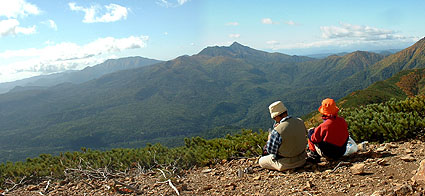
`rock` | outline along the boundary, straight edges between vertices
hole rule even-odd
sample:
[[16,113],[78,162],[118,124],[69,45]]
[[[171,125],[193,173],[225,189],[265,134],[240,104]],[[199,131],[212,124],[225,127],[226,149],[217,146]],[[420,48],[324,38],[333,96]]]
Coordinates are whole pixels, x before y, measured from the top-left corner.
[[187,191],[188,189],[188,185],[186,184],[182,184],[180,185],[176,188],[180,191],[179,192],[183,191]]
[[386,143],[385,146],[386,149],[395,148],[399,147],[394,143]]
[[205,191],[212,189],[213,188],[212,185],[207,185],[203,187],[201,187],[203,188],[200,190]]
[[407,162],[411,162],[416,160],[412,155],[408,154],[408,155],[401,157],[400,159]]
[[261,176],[259,174],[258,176],[251,178],[254,180],[260,180],[261,178]]
[[416,173],[416,174],[410,179],[414,182],[418,184],[420,184],[425,185],[425,159],[420,162],[420,165]]
[[252,167],[248,167],[244,169],[244,173],[250,174],[254,173],[254,172]]
[[238,186],[234,183],[232,182],[224,186],[227,188],[230,188],[232,190],[236,190],[234,189]]
[[352,173],[352,174],[357,175],[364,174],[365,164],[361,163],[359,164],[355,164],[350,168]]
[[205,169],[200,172],[204,173],[208,173],[212,171],[212,169]]
[[306,187],[309,188],[315,187],[313,186],[315,185],[311,183],[313,182],[308,181],[306,183]]
[[29,185],[27,188],[28,191],[34,191],[39,189],[38,186],[33,185]]
[[377,162],[377,164],[383,166],[387,165],[387,160],[383,159],[379,159]]
[[242,169],[238,169],[237,174],[238,177],[241,178],[244,176],[244,173]]
[[405,153],[410,154],[414,152],[410,149],[406,149],[405,152]]
[[411,185],[401,185],[403,186],[399,186],[394,189],[394,191],[396,194],[397,195],[411,195],[412,192],[413,194],[413,189]]
[[385,195],[385,191],[377,191],[373,192],[370,196],[384,196]]
[[379,147],[377,150],[376,148],[376,152],[383,152],[387,150],[388,149],[384,146],[385,147]]

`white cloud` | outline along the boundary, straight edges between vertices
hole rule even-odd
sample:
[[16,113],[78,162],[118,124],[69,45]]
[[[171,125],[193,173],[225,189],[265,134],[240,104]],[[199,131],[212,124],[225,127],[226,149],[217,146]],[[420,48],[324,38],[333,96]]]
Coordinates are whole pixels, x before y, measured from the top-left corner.
[[264,18],[260,21],[264,24],[279,24],[276,22],[272,21],[272,19],[270,18]]
[[177,0],[179,5],[183,5],[185,3],[189,1],[190,0]]
[[4,16],[8,18],[13,18],[24,17],[30,15],[36,15],[40,13],[40,11],[38,7],[37,6],[27,2],[24,0],[13,0],[9,1],[2,1],[0,4],[0,16]]
[[16,19],[20,17],[25,17],[29,15],[36,15],[40,13],[40,11],[38,7],[23,0],[14,0],[10,1],[2,1],[0,4],[0,17],[5,17],[8,19],[0,20],[0,37],[3,37],[11,35],[24,34],[29,35],[27,34],[32,34],[36,32],[36,26],[28,27],[20,27],[20,22]]
[[299,24],[291,20],[284,23],[291,26],[299,25]]
[[47,21],[49,26],[56,31],[58,30],[56,23],[52,20],[49,20]]
[[229,34],[229,37],[232,38],[239,38],[240,36],[240,34]]
[[169,32],[164,32],[164,36],[165,34],[167,37],[168,33]]
[[36,28],[35,26],[29,27],[21,27],[19,26],[20,24],[18,20],[14,19],[9,19],[5,20],[0,20],[0,37],[3,37],[11,35],[24,34],[32,34],[36,32]]
[[[0,78],[0,82],[4,82],[9,79],[10,80],[20,79],[19,77],[30,75],[37,75],[51,73],[68,70],[81,69],[85,67],[97,64],[104,60],[105,56],[109,57],[115,53],[118,53],[130,49],[142,48],[146,47],[147,36],[131,36],[126,38],[114,38],[112,37],[100,38],[85,45],[80,45],[67,42],[55,44],[51,43],[45,47],[39,49],[35,48],[7,51],[0,53],[0,73],[9,77]],[[2,61],[7,62],[11,59],[23,59],[12,63],[6,64],[2,64]]]
[[336,27],[337,26],[324,26],[320,27],[322,32],[322,37],[326,39],[358,39],[368,41],[387,40],[404,38],[403,36],[397,35],[395,31],[391,30],[381,29],[373,27],[348,24],[344,23],[340,23],[340,26]]
[[228,26],[237,26],[240,24],[237,22],[229,22],[225,24]]
[[279,42],[275,40],[269,40],[271,41],[266,41],[266,44],[271,45],[275,45],[279,44]]
[[392,30],[380,29],[375,27],[356,25],[348,24],[344,23],[340,23],[340,26],[324,26],[320,27],[322,34],[322,38],[323,39],[309,42],[292,43],[286,44],[271,44],[273,49],[297,49],[308,48],[331,47],[348,47],[353,46],[357,47],[362,46],[387,46],[391,47],[391,45],[403,43],[409,43],[417,41],[419,39],[416,37],[412,37],[401,35],[396,32]]
[[177,7],[182,5],[190,1],[191,0],[176,0],[172,1],[168,0],[157,0],[156,3],[161,6],[164,7],[168,7],[166,8],[173,7]]
[[[109,22],[113,22],[128,18],[127,17],[129,8],[124,7],[116,4],[113,4],[105,5],[103,10],[101,6],[92,6],[88,8],[85,8],[81,6],[77,6],[76,3],[72,2],[68,4],[70,9],[73,11],[81,11],[85,13],[85,15],[83,21],[84,23]],[[103,15],[99,16],[98,17],[99,12],[103,12]]]

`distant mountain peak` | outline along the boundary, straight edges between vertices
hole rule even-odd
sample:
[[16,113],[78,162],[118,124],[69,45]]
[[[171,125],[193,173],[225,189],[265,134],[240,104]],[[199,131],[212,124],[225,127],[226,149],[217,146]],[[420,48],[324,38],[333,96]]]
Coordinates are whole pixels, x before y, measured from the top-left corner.
[[229,56],[234,57],[257,53],[265,53],[267,52],[260,51],[241,44],[237,42],[233,42],[230,46],[214,46],[208,47],[202,50],[199,54],[199,55],[216,56]]
[[245,47],[250,48],[248,47],[243,45],[235,41],[236,42],[234,42],[229,46],[230,48],[241,47]]

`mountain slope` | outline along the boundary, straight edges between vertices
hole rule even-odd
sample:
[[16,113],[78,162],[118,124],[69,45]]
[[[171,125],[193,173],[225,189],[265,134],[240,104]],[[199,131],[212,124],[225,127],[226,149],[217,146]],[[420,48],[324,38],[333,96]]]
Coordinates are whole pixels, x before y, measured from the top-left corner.
[[409,96],[409,97],[419,95],[425,95],[425,68],[420,69],[404,70],[387,79],[383,81],[379,81],[373,84],[367,88],[362,90],[356,91],[339,100],[339,105],[344,108],[351,107],[355,107],[361,105],[365,105],[375,103],[379,103],[387,101],[393,98],[400,99],[398,100],[404,99]]
[[355,74],[366,70],[374,64],[378,62],[384,58],[384,56],[379,54],[361,51],[357,51],[352,53],[342,56],[333,55],[321,60],[316,61],[312,61],[301,63],[300,68],[300,75],[296,81],[296,85],[327,85],[331,84],[335,81],[340,81]]
[[389,56],[383,60],[376,64],[371,68],[372,76],[372,81],[376,81],[388,78],[393,74],[398,72],[402,70],[418,68],[425,68],[425,38],[423,38],[413,45],[395,54]]
[[[172,147],[181,144],[182,138],[201,134],[210,137],[217,137],[238,128],[267,129],[272,121],[267,113],[267,106],[274,101],[283,100],[291,115],[299,116],[316,109],[322,99],[328,97],[338,99],[357,88],[351,84],[343,81],[363,71],[382,57],[373,53],[356,52],[337,59],[313,60],[309,58],[260,51],[235,43],[228,47],[210,47],[193,56],[182,56],[170,61],[144,67],[112,73],[81,84],[66,83],[45,89],[33,89],[29,91],[15,91],[0,96],[0,133],[5,137],[0,137],[0,160],[19,160],[41,153],[57,153],[61,151],[78,150],[81,146],[98,149],[108,149],[116,147],[139,147],[149,143],[161,142]],[[359,80],[359,86],[366,85],[367,80]]]
[[107,74],[122,70],[138,68],[141,67],[155,64],[161,62],[157,60],[140,57],[127,57],[125,58],[115,59],[111,59],[99,64],[92,67],[88,67],[82,70],[78,71],[66,71],[66,72],[47,75],[38,76],[17,81],[4,83],[0,83],[0,94],[8,91],[16,87],[21,91],[27,89],[31,89],[43,87],[53,86],[62,83],[68,82],[78,84],[94,79],[98,78],[106,74]]

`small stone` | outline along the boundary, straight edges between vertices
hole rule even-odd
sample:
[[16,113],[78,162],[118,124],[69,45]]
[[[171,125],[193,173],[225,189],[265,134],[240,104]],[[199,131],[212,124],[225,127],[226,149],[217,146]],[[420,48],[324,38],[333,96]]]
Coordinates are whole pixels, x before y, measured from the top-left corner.
[[387,160],[383,159],[379,159],[377,162],[377,164],[383,166],[387,165]]
[[254,180],[260,180],[261,178],[261,176],[259,174],[258,176],[251,178]]
[[186,184],[181,184],[179,187],[180,191],[187,191],[188,189],[188,185]]
[[244,173],[242,169],[238,169],[237,174],[238,177],[241,178],[244,176]]
[[238,186],[234,183],[232,182],[224,186],[226,187],[230,187],[231,190],[236,190],[234,189]]
[[408,155],[401,157],[400,159],[407,162],[412,162],[416,160],[412,155],[408,154]]
[[212,189],[213,188],[212,185],[207,185],[203,187],[201,187],[203,188],[200,190],[205,191]]
[[376,191],[371,194],[370,196],[384,196],[385,195],[385,191],[381,191],[380,189],[380,191]]
[[413,189],[411,185],[401,185],[403,186],[399,186],[394,189],[394,192],[398,195],[407,195],[413,192]]
[[416,173],[411,179],[413,182],[424,185],[425,183],[425,159],[420,162],[420,165]]
[[306,183],[306,187],[309,188],[315,187],[313,186],[315,185],[311,183],[313,182],[308,181]]
[[27,188],[28,191],[33,191],[38,190],[38,187],[34,185],[29,185]]
[[385,145],[386,149],[395,148],[397,148],[397,145],[394,143],[388,143],[386,144]]
[[414,152],[410,149],[406,149],[405,152],[405,153],[410,154]]
[[254,172],[252,167],[248,167],[244,169],[244,173],[250,174],[254,173]]
[[212,169],[205,169],[200,172],[204,173],[208,173],[212,171]]
[[380,147],[375,151],[378,152],[382,152],[386,151],[387,148],[384,146],[385,147]]
[[352,174],[357,175],[364,174],[365,164],[361,163],[359,164],[355,164],[350,168],[352,173]]

